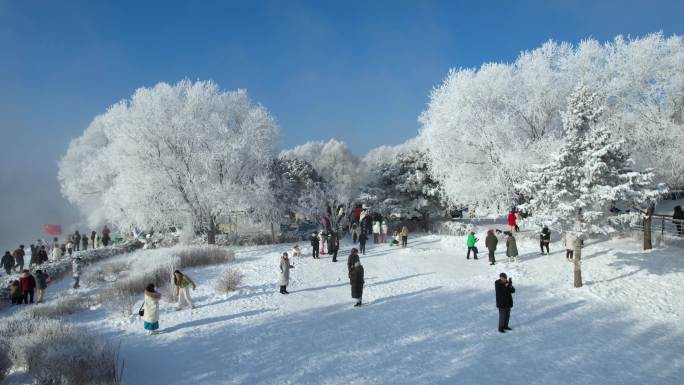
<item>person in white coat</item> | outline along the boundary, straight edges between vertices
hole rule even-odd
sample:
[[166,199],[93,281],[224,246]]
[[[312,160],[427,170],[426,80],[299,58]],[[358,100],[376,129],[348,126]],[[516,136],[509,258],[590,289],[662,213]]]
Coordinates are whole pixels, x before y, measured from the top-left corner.
[[290,293],[286,290],[289,283],[290,269],[295,267],[292,264],[291,266],[287,252],[284,252],[280,259],[280,278],[279,282],[280,288],[280,294],[288,294]]
[[379,221],[374,221],[372,226],[373,236],[373,240],[375,244],[379,243],[380,240],[381,226]]
[[52,248],[51,256],[51,260],[55,261],[61,259],[62,257],[62,251],[60,247],[59,246]]
[[387,242],[388,234],[388,225],[386,221],[384,220],[383,219],[381,226],[381,241],[382,243],[386,243]]
[[144,324],[144,329],[147,330],[148,335],[157,334],[159,327],[159,301],[162,295],[156,291],[154,284],[151,283],[147,285],[144,295],[144,302],[143,304],[144,312],[142,316]]

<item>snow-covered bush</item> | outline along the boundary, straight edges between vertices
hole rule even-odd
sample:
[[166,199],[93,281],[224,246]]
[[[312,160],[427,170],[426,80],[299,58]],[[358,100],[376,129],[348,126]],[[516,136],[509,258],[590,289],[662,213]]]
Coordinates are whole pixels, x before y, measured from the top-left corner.
[[115,285],[115,286],[103,289],[99,294],[99,302],[104,304],[109,311],[124,318],[128,317],[133,314],[134,307],[140,296],[138,292],[134,290],[134,286],[122,285]]
[[206,246],[192,247],[183,247],[174,253],[178,258],[176,265],[179,269],[198,266],[205,266],[221,264],[232,262],[235,260],[235,256],[234,252],[223,247],[211,245]]
[[238,288],[242,281],[243,275],[239,269],[233,268],[229,268],[221,273],[217,281],[217,290],[222,293],[226,293],[234,291]]
[[469,225],[461,222],[456,222],[446,221],[444,222],[440,222],[434,223],[432,227],[433,231],[439,234],[445,235],[460,236],[466,236],[469,230]]
[[79,294],[69,295],[61,296],[47,303],[34,305],[25,311],[32,318],[40,317],[49,318],[57,318],[72,314],[74,314],[87,309],[91,306],[95,305],[98,301],[89,295]]
[[4,379],[12,367],[12,362],[9,355],[9,347],[7,342],[0,340],[0,382]]
[[0,345],[6,346],[13,367],[23,367],[37,384],[64,385],[113,385],[119,383],[120,375],[117,350],[104,339],[63,321],[38,317],[26,317],[15,315],[4,320],[0,327]]
[[115,262],[104,263],[91,269],[86,270],[83,280],[90,285],[103,284],[101,283],[112,282],[118,280],[129,272],[130,266],[130,262],[126,261],[113,261]]

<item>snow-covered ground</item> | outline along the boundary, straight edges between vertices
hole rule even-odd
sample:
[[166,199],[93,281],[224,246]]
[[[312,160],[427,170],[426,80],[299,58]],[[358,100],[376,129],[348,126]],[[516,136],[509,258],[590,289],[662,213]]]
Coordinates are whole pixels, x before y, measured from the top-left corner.
[[[289,251],[287,245],[238,248],[236,264],[245,275],[241,290],[231,295],[216,294],[214,283],[223,266],[191,269],[186,272],[199,284],[194,294],[197,309],[176,311],[172,304],[163,303],[161,314],[162,334],[147,337],[137,317],[126,320],[110,316],[101,308],[70,317],[75,322],[121,343],[121,357],[125,361],[124,384],[540,384],[679,384],[684,373],[684,298],[681,294],[684,277],[684,256],[681,248],[670,247],[642,253],[636,240],[589,241],[583,253],[584,288],[572,289],[572,265],[566,261],[560,243],[551,243],[552,255],[539,255],[537,241],[519,241],[521,256],[518,263],[504,263],[502,247],[497,254],[500,262],[490,267],[483,252],[478,260],[465,260],[465,238],[430,235],[411,238],[407,249],[369,243],[366,255],[361,257],[366,272],[365,307],[353,309],[345,262],[351,243],[344,244],[336,265],[327,254],[317,261],[309,257],[293,258],[295,269],[291,271],[290,295],[280,295],[277,290],[277,263],[280,252]],[[493,284],[502,270],[508,273],[516,287],[510,333],[498,334]]]

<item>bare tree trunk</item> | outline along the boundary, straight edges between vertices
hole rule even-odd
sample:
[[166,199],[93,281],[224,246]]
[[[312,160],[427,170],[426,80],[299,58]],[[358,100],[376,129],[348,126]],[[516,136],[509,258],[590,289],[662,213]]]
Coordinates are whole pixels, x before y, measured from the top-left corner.
[[578,288],[583,286],[582,280],[581,267],[581,245],[580,240],[576,238],[574,244],[574,250],[573,254],[574,260],[574,288]]
[[273,222],[271,222],[271,227],[272,243],[275,244],[276,242],[275,231]]
[[652,249],[652,236],[651,232],[652,228],[652,216],[654,209],[653,205],[650,205],[646,212],[646,216],[643,220],[643,227],[644,231],[643,238],[643,249],[648,250]]
[[216,231],[216,226],[213,216],[210,220],[209,228],[207,236],[208,244],[213,245],[216,243],[215,239]]

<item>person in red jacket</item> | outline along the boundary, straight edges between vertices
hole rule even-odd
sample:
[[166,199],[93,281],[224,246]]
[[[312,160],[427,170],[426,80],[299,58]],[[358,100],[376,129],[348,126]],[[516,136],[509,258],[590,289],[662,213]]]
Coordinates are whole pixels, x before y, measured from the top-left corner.
[[19,285],[21,290],[24,304],[34,303],[34,295],[36,284],[35,278],[30,274],[29,270],[24,269],[22,273],[21,277],[19,281]]
[[519,228],[518,229],[517,222],[517,217],[515,209],[513,209],[509,212],[508,217],[508,222],[509,230],[512,234],[515,230],[517,232]]

